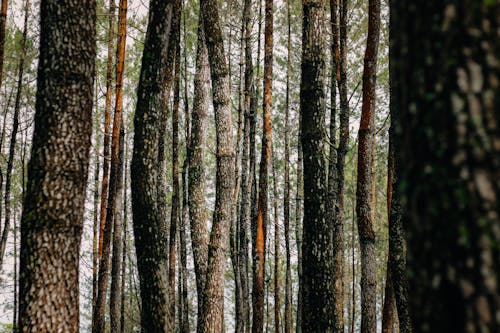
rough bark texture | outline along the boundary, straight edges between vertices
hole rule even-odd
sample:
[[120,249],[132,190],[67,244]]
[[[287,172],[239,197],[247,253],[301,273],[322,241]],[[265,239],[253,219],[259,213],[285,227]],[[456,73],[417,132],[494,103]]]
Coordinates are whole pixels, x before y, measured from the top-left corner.
[[[302,244],[303,230],[302,226],[303,202],[303,161],[302,144],[299,139],[297,145],[298,157],[296,175],[296,194],[295,201],[296,205],[295,218],[295,226],[297,249],[297,270],[299,283],[297,297],[296,324],[296,332],[298,333],[302,332],[302,309],[303,305],[302,298],[302,276],[303,272],[302,263]],[[298,137],[301,138],[302,126],[299,120],[299,128]]]
[[369,0],[369,11],[367,45],[364,59],[363,82],[363,96],[362,111],[358,136],[358,157],[356,203],[357,222],[361,253],[361,333],[372,333],[376,331],[376,302],[377,298],[376,291],[376,238],[372,216],[373,207],[372,202],[372,156],[374,127],[376,75],[380,25],[380,0]]
[[164,203],[157,201],[162,189],[158,185],[158,174],[162,170],[157,160],[160,155],[159,134],[159,127],[165,106],[164,98],[167,75],[167,58],[172,19],[173,1],[152,0],[150,6],[148,28],[145,39],[138,93],[138,98],[134,120],[134,148],[131,166],[132,204],[134,223],[134,233],[142,302],[141,311],[141,326],[142,332],[157,333],[167,332],[170,325],[167,277],[168,255],[166,244],[167,238],[167,232],[162,207]]
[[499,119],[500,97],[500,69],[499,65],[500,43],[500,4],[496,1],[456,1],[438,2],[416,1],[411,7],[408,3],[393,1],[391,7],[393,12],[392,29],[394,80],[392,86],[394,97],[393,110],[395,138],[396,172],[399,182],[402,218],[408,239],[408,267],[410,311],[415,332],[500,332],[499,234],[500,222],[500,144]]
[[41,0],[41,13],[40,54],[38,73],[35,124],[31,156],[28,169],[27,193],[24,200],[21,233],[19,316],[19,332],[63,332],[74,333],[79,331],[79,252],[83,223],[84,204],[88,172],[89,152],[91,141],[94,66],[96,53],[96,3],[92,0],[79,1],[51,0]]
[[326,2],[322,0],[303,0],[302,70],[300,96],[301,116],[302,129],[301,140],[303,148],[304,176],[304,209],[303,228],[301,289],[302,297],[302,331],[309,332],[333,332],[333,294],[334,288],[331,276],[333,271],[332,252],[332,235],[327,218],[327,203],[325,139],[325,61],[325,30],[324,32]]
[[208,262],[201,317],[199,331],[209,333],[223,331],[224,288],[224,279],[225,263],[228,241],[229,226],[231,217],[232,195],[234,188],[234,165],[231,110],[230,105],[230,95],[229,76],[218,9],[216,0],[202,0],[200,4],[211,72],[213,101],[215,116],[217,144],[216,157],[217,161],[216,182],[216,194],[215,207],[208,251]]
[[19,123],[20,104],[23,87],[23,80],[26,44],[29,15],[29,0],[25,1],[25,10],[23,31],[19,60],[17,87],[14,108],[13,122],[10,141],[8,161],[7,162],[7,169],[4,199],[5,207],[5,216],[4,229],[3,229],[0,241],[0,271],[2,270],[3,260],[4,258],[8,235],[10,230],[11,204],[10,196],[11,192],[11,187],[12,173],[13,169]]
[[195,273],[196,279],[198,314],[198,322],[197,326],[200,327],[200,323],[203,300],[203,293],[205,282],[208,257],[208,238],[206,220],[205,181],[204,159],[206,139],[207,117],[210,99],[209,92],[210,86],[210,70],[208,60],[208,55],[204,35],[202,16],[200,12],[199,18],[197,54],[196,57],[196,71],[194,81],[194,95],[193,108],[191,120],[191,133],[190,144],[188,152],[189,163],[189,172],[188,189],[190,224]]

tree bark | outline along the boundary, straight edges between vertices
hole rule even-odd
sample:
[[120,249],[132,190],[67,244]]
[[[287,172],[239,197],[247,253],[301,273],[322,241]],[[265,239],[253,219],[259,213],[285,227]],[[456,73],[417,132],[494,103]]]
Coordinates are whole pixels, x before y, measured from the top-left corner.
[[196,71],[194,81],[194,98],[192,115],[191,120],[191,135],[188,153],[189,176],[188,183],[189,212],[190,218],[191,235],[196,281],[197,298],[198,312],[197,316],[198,320],[197,327],[202,327],[200,322],[201,316],[207,263],[208,259],[208,235],[206,221],[205,180],[204,160],[206,140],[207,116],[210,98],[209,94],[210,74],[207,51],[204,34],[202,13],[200,13],[198,27],[198,41],[196,59]]
[[[467,2],[416,2],[415,6],[393,1],[390,6],[393,12],[392,32],[393,106],[396,171],[400,201],[401,220],[407,233],[409,296],[410,313],[415,332],[500,332],[499,245],[500,210],[499,201],[500,193],[499,144],[500,69],[495,59],[500,51],[500,4],[495,1]],[[404,257],[404,252],[395,252]]]
[[94,68],[96,52],[96,3],[92,0],[79,1],[41,0],[40,56],[38,72],[35,123],[31,156],[28,171],[27,194],[24,201],[21,229],[20,280],[19,311],[19,332],[64,332],[73,333],[79,331],[79,252],[83,223],[84,205],[87,181],[92,120]]
[[0,241],[0,271],[2,271],[3,262],[8,236],[10,229],[11,203],[10,197],[11,191],[12,171],[13,171],[19,121],[20,104],[23,87],[24,64],[25,60],[25,53],[27,36],[27,32],[29,16],[29,6],[30,8],[29,0],[25,0],[25,10],[23,32],[20,51],[18,72],[17,89],[14,108],[13,123],[11,134],[8,159],[7,163],[5,191],[4,195],[5,215],[4,227],[2,233]]
[[230,94],[229,77],[218,8],[216,0],[202,0],[200,4],[211,72],[213,101],[215,116],[217,145],[216,197],[212,228],[208,250],[208,264],[203,299],[201,325],[198,329],[207,333],[223,331],[224,288],[224,280],[225,262],[228,243],[228,236],[232,204],[234,165],[231,110],[230,105]]
[[274,329],[275,333],[280,333],[281,331],[280,313],[281,309],[280,296],[280,278],[279,274],[280,260],[280,249],[279,226],[278,199],[277,181],[276,168],[277,164],[276,153],[272,144],[272,166],[273,188],[273,197],[274,219]]
[[159,128],[166,104],[164,99],[167,80],[169,80],[167,58],[171,31],[173,11],[173,1],[152,0],[150,6],[148,28],[145,39],[138,93],[138,97],[134,121],[134,147],[131,167],[132,203],[135,243],[142,301],[141,312],[141,332],[158,333],[168,332],[170,325],[168,290],[168,252],[165,244],[167,240],[167,233],[163,208],[166,203],[157,201],[161,196],[162,188],[157,175],[163,170],[157,158],[161,155]]
[[302,131],[301,140],[303,149],[304,177],[304,205],[302,259],[302,265],[303,269],[301,283],[302,303],[302,316],[301,321],[302,331],[309,332],[333,332],[333,298],[334,286],[331,278],[333,270],[333,262],[325,258],[332,258],[332,235],[326,209],[327,202],[325,141],[325,114],[326,110],[325,99],[325,35],[322,27],[325,23],[326,0],[303,0],[302,68],[300,98]]
[[356,203],[357,222],[361,253],[361,333],[375,333],[377,324],[376,319],[376,238],[372,216],[373,209],[371,192],[372,188],[372,178],[371,172],[373,163],[372,158],[375,106],[376,94],[375,96],[377,62],[380,27],[380,0],[369,0],[369,15],[367,43],[364,61],[363,80],[363,96],[362,111],[358,136],[358,157]]
[[297,246],[297,270],[299,283],[297,297],[296,324],[296,333],[302,333],[302,310],[303,306],[302,295],[302,277],[303,273],[302,262],[302,247],[303,229],[302,227],[303,209],[303,159],[302,144],[300,139],[302,136],[302,127],[300,119],[299,122],[299,127],[297,147],[298,155],[297,159],[296,182],[296,194],[295,201],[296,205],[295,220],[296,242]]

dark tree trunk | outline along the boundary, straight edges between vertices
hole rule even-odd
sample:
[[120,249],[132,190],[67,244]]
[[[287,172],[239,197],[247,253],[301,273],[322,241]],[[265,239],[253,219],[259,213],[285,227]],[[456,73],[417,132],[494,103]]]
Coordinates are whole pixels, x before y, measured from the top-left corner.
[[217,144],[216,159],[217,159],[215,208],[208,252],[208,262],[201,317],[199,331],[209,333],[223,331],[224,287],[224,279],[225,263],[228,241],[229,224],[232,216],[231,211],[233,201],[232,196],[234,188],[234,165],[231,111],[229,77],[218,8],[216,0],[202,0],[200,4],[211,72],[213,101],[215,117]]
[[196,59],[196,71],[194,81],[194,95],[193,110],[191,120],[191,135],[188,153],[189,176],[188,183],[189,212],[190,218],[191,235],[196,281],[197,298],[198,312],[197,316],[198,320],[197,326],[201,327],[200,323],[203,300],[203,294],[205,282],[208,257],[208,238],[206,220],[205,181],[204,158],[205,152],[207,121],[207,116],[210,99],[209,93],[210,85],[210,70],[208,60],[208,55],[204,35],[202,14],[200,13],[199,17],[198,36],[198,41]]
[[380,26],[380,0],[369,0],[369,11],[367,45],[364,59],[363,82],[363,96],[362,111],[358,136],[358,155],[356,203],[357,222],[361,253],[361,333],[375,333],[377,324],[376,319],[376,246],[375,242],[376,238],[372,212],[374,208],[372,204],[372,159],[375,107],[376,74]]
[[326,0],[303,0],[302,70],[300,97],[302,132],[300,136],[303,148],[304,178],[304,205],[302,259],[303,270],[301,279],[302,307],[301,327],[303,332],[333,332],[333,301],[334,287],[332,279],[333,262],[325,258],[332,258],[332,235],[326,209],[327,202],[325,140],[325,114],[326,110],[325,99],[325,37],[324,30],[319,28],[325,24]]
[[[500,146],[499,118],[500,100],[500,69],[497,58],[500,53],[500,4],[496,1],[459,1],[435,2],[417,1],[410,7],[408,3],[392,1],[392,78],[395,156],[398,185],[395,196],[400,195],[400,206],[393,209],[402,213],[401,220],[407,232],[409,295],[410,312],[415,332],[500,332],[500,252],[499,248],[500,208]],[[403,257],[405,252],[394,252]]]
[[299,283],[297,297],[296,324],[296,333],[302,333],[302,309],[303,305],[302,296],[302,277],[303,273],[302,264],[302,247],[303,229],[302,225],[303,203],[303,161],[302,144],[300,139],[302,135],[302,127],[300,119],[299,121],[299,127],[297,148],[298,154],[296,177],[296,191],[295,204],[296,202],[295,225],[298,263],[297,264],[298,279]]
[[19,121],[20,105],[23,87],[23,80],[27,32],[29,17],[29,0],[25,0],[25,10],[23,32],[21,44],[18,73],[17,89],[14,108],[13,123],[11,134],[8,159],[7,164],[7,171],[4,197],[5,211],[5,216],[4,229],[3,229],[0,241],[0,271],[2,271],[3,262],[7,240],[10,229],[11,203],[10,197],[11,191],[12,171],[13,171]]
[[278,202],[277,176],[276,173],[277,161],[275,151],[272,147],[272,166],[273,188],[273,197],[274,219],[274,329],[275,333],[280,333],[281,331],[280,327],[281,327],[280,319],[281,315],[280,313],[281,309],[280,296],[280,278],[279,274],[280,252],[279,221]]
[[94,69],[96,50],[96,3],[92,0],[79,1],[41,0],[40,55],[38,73],[35,121],[31,157],[28,169],[27,194],[24,202],[21,226],[20,284],[19,307],[19,332],[64,332],[73,333],[79,331],[79,253],[83,222],[84,205],[88,172],[89,154],[91,140]]
[[[123,169],[124,167],[123,176],[123,203],[122,207],[123,211],[123,225],[122,248],[122,255],[121,278],[121,299],[120,304],[122,317],[120,325],[120,333],[124,333],[125,329],[125,322],[127,318],[125,314],[126,288],[125,290],[126,283],[127,261],[127,245],[128,239],[127,235],[128,231],[128,218],[127,195],[128,197],[127,188],[127,167],[128,163],[127,154],[127,134],[128,133],[124,132],[123,145]],[[127,297],[131,298],[130,295]]]
[[134,121],[134,148],[131,166],[132,204],[134,223],[134,231],[137,260],[141,291],[141,332],[158,333],[168,332],[170,327],[168,289],[168,250],[165,244],[167,240],[167,234],[164,211],[164,202],[158,202],[162,190],[158,174],[162,171],[162,167],[157,158],[162,155],[160,144],[160,128],[166,104],[164,99],[166,86],[169,77],[167,60],[168,50],[173,46],[169,44],[173,13],[173,1],[152,0],[150,6],[148,28],[145,39],[138,93],[138,97]]

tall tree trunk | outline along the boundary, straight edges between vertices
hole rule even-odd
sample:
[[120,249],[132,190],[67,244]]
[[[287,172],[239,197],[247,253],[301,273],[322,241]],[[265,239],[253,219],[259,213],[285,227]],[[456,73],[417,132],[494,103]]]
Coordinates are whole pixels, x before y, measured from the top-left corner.
[[[109,5],[109,23],[106,68],[106,83],[105,106],[104,132],[103,153],[103,170],[101,186],[100,222],[99,223],[99,246],[98,244],[99,261],[100,263],[102,257],[103,247],[104,231],[106,223],[106,212],[108,199],[109,169],[111,157],[110,143],[111,135],[111,102],[113,93],[112,88],[113,74],[112,76],[113,68],[114,38],[115,24],[115,0],[110,0]],[[94,317],[92,321],[96,321]]]
[[162,189],[159,180],[159,172],[163,171],[162,164],[158,162],[158,158],[163,155],[160,143],[160,132],[166,104],[165,97],[166,83],[170,84],[169,80],[167,58],[169,49],[173,47],[170,42],[170,35],[173,18],[174,0],[164,1],[152,0],[150,6],[148,28],[145,39],[138,93],[138,97],[134,121],[134,147],[131,168],[131,174],[133,221],[136,251],[141,293],[141,332],[161,333],[168,332],[170,325],[168,290],[168,250],[165,244],[167,240],[167,234],[164,211],[165,202],[160,202]]
[[7,240],[10,229],[11,203],[10,197],[11,191],[12,174],[16,149],[17,136],[19,124],[19,119],[20,105],[23,87],[23,80],[26,44],[29,15],[29,9],[30,5],[29,0],[25,0],[25,8],[23,32],[21,43],[19,63],[18,72],[17,89],[14,108],[13,122],[10,141],[8,161],[7,162],[6,180],[4,197],[5,211],[5,217],[4,226],[0,241],[0,271],[2,271],[3,262]]
[[280,324],[280,312],[281,308],[280,301],[280,280],[279,276],[280,258],[279,220],[278,205],[278,198],[277,181],[276,168],[277,164],[276,153],[272,144],[272,166],[273,188],[273,197],[274,219],[274,327],[275,333],[281,333]]
[[92,0],[79,1],[41,0],[40,56],[38,72],[35,123],[31,157],[28,169],[27,193],[24,202],[21,224],[20,286],[19,303],[19,332],[63,332],[74,333],[79,331],[79,253],[82,230],[91,138],[94,70],[96,51],[96,3]]
[[3,75],[4,51],[5,42],[6,26],[8,7],[8,0],[2,0],[0,10],[0,87],[1,89]]
[[[345,153],[338,153],[343,156],[338,159],[337,155],[336,138],[336,97],[337,81],[340,74],[339,25],[338,19],[339,5],[339,0],[330,0],[331,28],[331,73],[330,77],[331,81],[330,99],[331,109],[329,135],[330,139],[328,179],[329,211],[328,218],[331,224],[333,260],[334,300],[333,324],[335,332],[343,332],[344,326],[344,320],[343,316],[344,308],[343,271],[343,215],[339,213],[339,187],[344,187],[338,181],[344,182],[343,175],[341,180],[339,178],[339,163],[345,164]],[[342,138],[343,146],[348,140],[348,136]],[[341,119],[344,121],[344,127],[346,126],[345,119]],[[340,166],[343,170],[344,165]]]
[[[406,256],[406,239],[403,227],[401,199],[400,178],[399,174],[400,170],[399,163],[400,159],[395,157],[397,143],[395,142],[397,125],[396,118],[398,115],[398,90],[392,90],[390,97],[390,110],[391,120],[389,132],[389,156],[392,160],[393,164],[391,206],[389,213],[389,268],[391,275],[395,297],[399,324],[400,333],[409,333],[413,332],[410,314],[408,294],[408,286]],[[395,44],[400,25],[395,17],[395,12],[397,8],[392,0],[390,0],[390,25],[389,23],[390,35],[389,54],[390,64],[389,68],[390,74],[390,83],[391,89],[400,82],[396,75],[397,71],[394,65],[397,57],[401,55],[400,51]]]
[[271,144],[272,136],[271,117],[272,95],[273,49],[273,0],[265,0],[265,7],[264,57],[263,102],[263,125],[262,148],[259,175],[259,189],[257,214],[255,222],[256,233],[254,255],[255,259],[254,263],[253,292],[253,315],[252,332],[257,333],[263,332],[264,289],[265,271],[265,244],[267,236],[268,187],[268,180],[271,161]]
[[283,207],[284,215],[285,252],[286,258],[285,294],[285,314],[284,323],[285,333],[291,333],[293,328],[292,317],[292,290],[291,261],[290,238],[290,162],[290,144],[289,140],[290,122],[290,85],[291,63],[291,21],[290,0],[287,0],[287,58],[286,81],[285,110],[285,132],[284,136],[285,146],[285,163],[284,184],[285,182]]
[[[388,251],[387,269],[386,274],[385,293],[382,316],[382,333],[389,333],[398,332],[394,329],[398,326],[398,320],[395,296],[392,279],[392,276],[390,266],[390,251]],[[389,141],[387,165],[387,203],[388,221],[390,218],[391,206],[393,195],[394,165],[394,152],[393,139],[391,134],[389,134]]]
[[297,147],[298,155],[297,159],[296,182],[296,194],[295,201],[296,205],[295,220],[296,242],[297,246],[297,270],[299,283],[297,297],[296,322],[296,333],[302,333],[302,310],[303,306],[302,295],[302,277],[303,273],[302,262],[302,249],[303,229],[302,225],[303,211],[303,157],[302,144],[300,139],[302,136],[302,123],[299,119],[299,126]]
[[[175,318],[175,288],[176,254],[176,239],[178,235],[178,225],[180,213],[180,200],[179,177],[179,153],[178,149],[179,133],[179,118],[180,96],[180,33],[175,34],[174,44],[176,49],[175,54],[174,90],[172,116],[172,200],[170,224],[169,239],[169,284],[170,312],[171,318]],[[172,320],[173,326],[172,330],[175,331],[175,320]],[[180,19],[175,22],[180,29]],[[180,15],[180,7],[178,13]]]
[[302,131],[301,140],[303,148],[304,178],[304,211],[303,226],[302,263],[303,269],[301,282],[302,302],[302,331],[309,332],[333,332],[333,299],[334,286],[331,277],[333,270],[333,262],[324,258],[332,258],[332,239],[326,210],[327,198],[326,175],[325,136],[325,55],[325,31],[321,28],[325,23],[326,0],[303,0],[302,68],[300,98]]
[[123,169],[123,202],[122,206],[123,214],[123,225],[122,248],[122,255],[121,278],[121,289],[120,296],[121,294],[120,309],[122,316],[120,324],[120,333],[124,333],[125,329],[125,321],[127,317],[125,314],[126,288],[125,290],[126,283],[127,261],[127,245],[128,239],[127,235],[128,231],[128,218],[127,195],[128,197],[127,188],[127,167],[128,163],[127,158],[127,134],[123,128],[124,132],[123,145]]
[[459,1],[441,2],[416,1],[414,6],[394,1],[390,4],[392,9],[393,75],[392,87],[394,94],[393,105],[396,176],[399,181],[395,196],[399,195],[401,216],[408,238],[408,268],[410,313],[415,332],[500,332],[500,268],[499,263],[500,193],[499,144],[500,68],[496,59],[500,51],[500,4],[496,1],[464,2]]
[[228,240],[228,231],[231,218],[232,198],[234,187],[233,177],[234,173],[232,126],[232,121],[230,103],[230,90],[227,64],[217,3],[215,0],[202,0],[200,4],[204,25],[203,23],[211,71],[213,102],[215,115],[217,146],[216,194],[215,207],[208,251],[208,262],[201,317],[199,331],[208,333],[215,332],[221,332],[223,328],[224,291],[224,279],[225,263]]
[[372,216],[373,207],[371,197],[372,186],[371,171],[373,162],[372,157],[374,127],[376,75],[380,25],[380,0],[369,0],[369,7],[367,44],[364,61],[363,80],[363,96],[362,111],[358,136],[358,157],[356,203],[357,220],[361,254],[361,333],[374,333],[376,329],[376,246],[375,242],[376,238]]
[[[120,136],[122,124],[123,102],[123,76],[125,56],[127,0],[120,0],[119,21],[119,27],[116,54],[116,75],[115,90],[116,94],[114,111],[112,135],[111,140],[111,154],[109,183],[108,200],[106,207],[106,213],[104,233],[102,248],[102,254],[99,266],[98,287],[98,292],[95,311],[93,316],[94,320],[93,325],[93,333],[101,333],[105,332],[105,314],[107,293],[110,270],[110,250],[113,231],[113,225],[117,222],[117,229],[121,229],[121,221],[114,221],[119,218],[121,200],[120,195],[121,177],[122,169],[120,155]],[[119,326],[119,312],[118,308],[119,300],[118,296],[117,285],[114,285],[116,294],[113,294],[111,300],[111,315],[113,323],[112,332],[115,333]],[[116,236],[118,238],[117,243],[113,242],[113,251],[120,250],[115,248],[119,241],[119,230]],[[121,254],[117,253],[116,260],[119,262],[114,265],[119,265]],[[114,273],[119,276],[119,266],[114,268],[118,270]]]
[[191,120],[191,135],[188,152],[189,168],[188,191],[190,224],[196,283],[198,312],[197,316],[198,322],[197,321],[198,333],[201,328],[200,322],[203,302],[203,296],[208,258],[208,238],[206,221],[205,178],[204,161],[206,138],[207,119],[210,97],[209,95],[210,73],[207,50],[205,42],[202,13],[200,13],[198,27],[198,41],[196,59],[196,69],[194,81],[194,95],[193,110]]

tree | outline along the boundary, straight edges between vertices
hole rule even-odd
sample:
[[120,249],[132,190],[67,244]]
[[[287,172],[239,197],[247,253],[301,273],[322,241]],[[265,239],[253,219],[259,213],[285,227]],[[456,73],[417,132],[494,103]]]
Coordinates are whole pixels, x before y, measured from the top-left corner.
[[303,0],[302,69],[300,95],[301,121],[302,126],[301,139],[303,150],[304,184],[304,208],[303,227],[301,291],[302,297],[302,314],[301,321],[302,331],[309,332],[332,332],[333,328],[332,318],[329,314],[333,313],[333,283],[331,276],[333,269],[333,262],[325,258],[332,258],[332,236],[327,218],[326,206],[327,202],[325,140],[325,114],[326,110],[324,82],[325,78],[325,32],[320,28],[325,22],[325,12],[326,2],[322,0]]
[[0,88],[2,84],[3,73],[4,53],[5,40],[6,24],[7,18],[8,4],[8,0],[2,0],[0,10],[0,64]]
[[263,129],[261,158],[259,172],[259,189],[256,220],[254,220],[256,232],[254,244],[254,260],[253,271],[254,269],[252,298],[253,308],[252,333],[263,332],[264,318],[263,314],[264,308],[264,287],[265,265],[265,246],[267,230],[268,192],[268,180],[271,161],[271,148],[272,136],[271,117],[272,95],[272,78],[273,56],[273,0],[265,0],[265,7],[264,55],[263,102]]
[[132,203],[134,233],[142,302],[141,311],[141,326],[142,332],[162,333],[167,332],[170,327],[168,291],[168,253],[165,244],[167,240],[167,233],[163,206],[166,202],[157,201],[161,196],[162,189],[158,174],[162,171],[162,164],[158,162],[158,157],[162,155],[159,129],[165,107],[165,91],[168,78],[168,70],[167,57],[169,48],[173,47],[170,42],[170,33],[172,29],[173,1],[152,0],[150,6],[148,28],[145,39],[138,93],[138,97],[134,119],[134,145],[131,169]]
[[216,197],[212,228],[208,250],[208,263],[203,298],[202,313],[200,321],[201,325],[198,330],[202,332],[221,332],[223,328],[224,272],[228,240],[228,234],[233,201],[232,196],[234,188],[233,176],[234,172],[232,128],[229,77],[217,2],[213,0],[202,0],[199,5],[203,16],[203,25],[206,41],[211,72],[213,101],[215,116],[217,143]]
[[198,311],[197,320],[198,333],[201,328],[201,322],[203,307],[203,299],[206,276],[206,271],[208,259],[208,234],[206,222],[205,177],[204,159],[207,129],[207,116],[210,98],[209,94],[210,74],[210,69],[208,61],[208,53],[205,42],[205,37],[203,26],[203,16],[201,11],[199,15],[196,60],[196,70],[194,80],[194,95],[193,108],[191,120],[191,135],[188,152],[189,169],[188,189],[190,224],[196,283]]
[[499,246],[500,207],[498,199],[500,195],[498,143],[500,139],[498,111],[500,103],[500,68],[495,58],[499,51],[500,5],[495,1],[482,1],[418,2],[410,6],[406,3],[391,1],[392,63],[393,74],[392,78],[395,156],[403,226],[407,232],[407,247],[410,314],[415,332],[496,332],[500,331]]
[[356,202],[356,210],[361,253],[361,333],[376,332],[376,250],[374,224],[372,212],[374,208],[372,204],[372,157],[375,109],[375,96],[377,62],[380,28],[380,0],[369,0],[369,11],[367,45],[364,59],[363,82],[363,94],[362,111],[358,136],[358,156]]
[[86,0],[78,2],[41,0],[40,56],[38,69],[35,123],[31,156],[28,169],[27,193],[24,202],[21,229],[20,277],[19,314],[19,332],[79,332],[79,253],[83,221],[84,206],[89,159],[94,79],[94,65],[96,53],[96,3],[92,0]]

